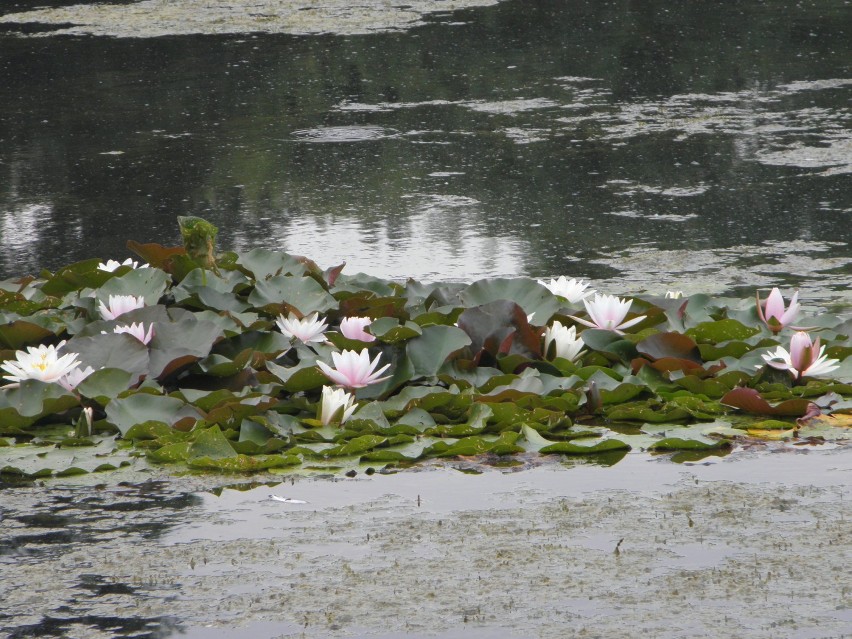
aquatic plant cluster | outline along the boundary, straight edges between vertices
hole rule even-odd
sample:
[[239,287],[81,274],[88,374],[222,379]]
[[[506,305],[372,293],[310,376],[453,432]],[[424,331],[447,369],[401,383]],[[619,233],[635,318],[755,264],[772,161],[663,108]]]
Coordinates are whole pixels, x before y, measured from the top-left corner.
[[177,464],[179,469],[291,472],[405,466],[424,459],[470,456],[507,464],[541,455],[599,455],[611,462],[633,449],[691,455],[723,454],[739,441],[757,437],[813,442],[848,440],[852,405],[852,320],[826,313],[807,316],[808,327],[793,326],[804,315],[796,295],[786,305],[780,290],[749,300],[678,294],[624,298],[598,293],[579,280],[486,279],[471,283],[391,282],[363,274],[345,275],[342,265],[323,270],[308,258],[262,249],[213,256],[214,227],[203,222],[194,229],[209,240],[174,248],[128,242],[147,263],[85,260],[56,271],[0,282],[0,360],[6,385],[0,388],[0,473],[29,476],[63,475],[153,464]]

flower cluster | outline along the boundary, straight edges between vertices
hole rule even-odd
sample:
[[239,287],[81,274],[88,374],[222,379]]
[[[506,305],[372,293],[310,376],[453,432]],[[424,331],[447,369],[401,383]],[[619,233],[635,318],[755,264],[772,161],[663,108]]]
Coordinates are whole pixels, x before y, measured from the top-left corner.
[[[782,346],[761,356],[773,368],[789,371],[796,381],[806,376],[824,375],[838,369],[838,360],[828,358],[818,337],[812,341],[805,331],[811,328],[793,326],[801,308],[797,291],[786,306],[779,288],[773,288],[764,303],[757,294],[756,310],[759,318],[770,331],[776,335],[789,326],[797,332],[791,337],[789,351]],[[591,301],[585,298],[595,291],[585,291],[589,284],[562,276],[549,282],[537,281],[553,293],[573,303],[582,301],[589,319],[568,315],[573,321],[590,328],[612,331],[623,336],[624,330],[641,322],[646,316],[642,315],[626,320],[632,301],[614,296],[596,293]],[[576,361],[582,353],[584,341],[576,335],[576,326],[567,327],[557,320],[544,330],[544,349],[547,354],[553,346],[554,357]],[[684,294],[680,291],[667,291],[666,299],[680,299]]]
[[[334,422],[343,424],[356,409],[355,397],[345,389],[353,390],[386,380],[389,377],[380,375],[391,366],[387,364],[377,370],[381,354],[370,360],[369,350],[365,348],[358,352],[351,350],[330,353],[334,367],[322,361],[317,361],[317,366],[329,379],[340,388],[334,389],[328,386],[323,387],[318,419],[325,425]],[[283,335],[291,340],[297,340],[306,345],[328,343],[325,333],[328,328],[327,319],[320,319],[319,314],[315,313],[301,319],[292,313],[286,318],[281,314],[275,322]],[[370,324],[372,320],[366,317],[346,317],[340,321],[339,332],[348,339],[364,342],[373,342],[376,338],[365,330]]]
[[[783,297],[778,288],[773,288],[763,305],[758,292],[757,297],[756,310],[759,318],[773,334],[778,335],[784,328],[789,327],[796,331],[790,340],[789,351],[781,346],[774,350],[761,355],[768,365],[774,368],[788,371],[796,381],[806,376],[817,376],[829,373],[837,369],[838,360],[829,358],[824,354],[825,346],[821,346],[818,336],[813,342],[806,332],[814,327],[798,327],[792,326],[798,315],[801,306],[798,301],[798,290],[794,293],[789,305],[785,306]],[[761,368],[760,364],[755,368]]]

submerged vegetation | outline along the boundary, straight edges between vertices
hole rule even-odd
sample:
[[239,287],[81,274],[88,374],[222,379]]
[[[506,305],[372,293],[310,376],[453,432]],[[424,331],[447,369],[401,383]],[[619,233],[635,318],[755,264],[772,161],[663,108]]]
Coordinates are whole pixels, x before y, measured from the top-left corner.
[[309,259],[263,249],[214,255],[215,226],[197,218],[182,218],[183,247],[127,243],[146,263],[85,260],[56,271],[0,282],[0,358],[7,385],[0,389],[0,473],[33,477],[74,474],[149,464],[222,471],[331,472],[410,465],[418,460],[465,456],[516,464],[542,454],[595,455],[612,464],[632,448],[695,457],[729,451],[737,442],[757,438],[788,439],[806,443],[848,440],[852,397],[852,320],[831,314],[803,314],[795,297],[787,306],[777,288],[765,300],[713,298],[706,295],[620,298],[595,292],[576,280],[484,279],[468,285],[388,281],[362,274],[345,275],[342,265],[323,270]]

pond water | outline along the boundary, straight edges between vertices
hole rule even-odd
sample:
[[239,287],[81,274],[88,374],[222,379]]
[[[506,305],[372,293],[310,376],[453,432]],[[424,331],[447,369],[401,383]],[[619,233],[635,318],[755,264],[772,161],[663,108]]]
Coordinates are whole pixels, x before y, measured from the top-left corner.
[[413,1],[391,8],[382,2],[272,0],[265,3],[185,0],[106,3],[44,0],[35,11],[28,2],[6,2],[0,22],[0,276],[7,277],[94,256],[124,258],[126,239],[177,245],[176,214],[198,214],[219,225],[221,249],[275,248],[310,256],[324,267],[347,260],[347,272],[435,280],[466,280],[499,275],[592,277],[603,292],[663,292],[668,289],[751,294],[755,287],[801,287],[806,300],[850,304],[852,202],[852,15],[845,0],[672,3],[660,1],[522,0]]
[[[781,446],[766,454],[743,453],[689,465],[634,452],[613,467],[557,461],[519,472],[457,473],[454,461],[443,468],[348,479],[258,477],[254,484],[216,476],[150,477],[145,482],[92,484],[99,478],[86,476],[0,490],[0,636],[16,639],[34,637],[242,639],[337,637],[484,639],[532,637],[637,637],[838,638],[852,635],[852,590],[848,570],[852,521],[849,504],[852,450]],[[271,499],[272,495],[302,502],[287,503]]]

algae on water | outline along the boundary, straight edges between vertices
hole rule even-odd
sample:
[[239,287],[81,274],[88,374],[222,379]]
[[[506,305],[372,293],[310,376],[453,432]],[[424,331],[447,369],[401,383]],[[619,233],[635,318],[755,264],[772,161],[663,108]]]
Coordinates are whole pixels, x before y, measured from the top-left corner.
[[67,7],[45,8],[0,16],[4,23],[38,23],[58,26],[51,34],[93,35],[136,38],[200,34],[256,33],[279,33],[306,35],[329,33],[341,35],[351,35],[403,30],[424,24],[424,19],[429,13],[446,12],[497,4],[501,0],[411,0],[397,4],[381,0],[365,0],[355,3],[350,0],[181,0],[148,0],[134,4],[80,4]]

